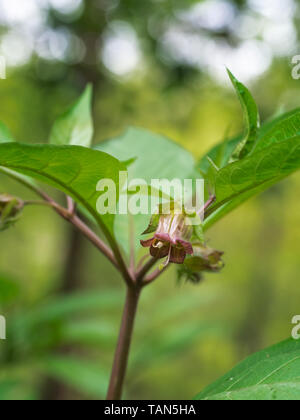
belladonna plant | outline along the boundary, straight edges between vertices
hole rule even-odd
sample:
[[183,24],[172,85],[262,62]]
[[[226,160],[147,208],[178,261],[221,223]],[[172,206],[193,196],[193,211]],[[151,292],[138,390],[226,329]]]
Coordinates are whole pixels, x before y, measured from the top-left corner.
[[[77,102],[55,122],[50,137],[49,144],[38,144],[32,145],[14,142],[1,124],[0,172],[14,179],[27,187],[37,195],[37,200],[18,199],[6,194],[0,195],[0,230],[11,227],[20,216],[24,208],[34,205],[44,205],[53,209],[56,213],[81,232],[111,263],[121,273],[126,289],[126,298],[117,346],[114,357],[107,397],[113,400],[121,398],[139,299],[144,288],[152,284],[172,265],[176,265],[180,281],[198,283],[206,272],[219,272],[223,266],[222,252],[208,247],[205,237],[209,228],[246,200],[270,187],[300,168],[300,109],[294,110],[260,126],[257,107],[248,89],[229,72],[230,78],[242,105],[246,128],[242,134],[218,144],[197,162],[188,151],[163,137],[140,129],[131,128],[121,136],[92,147],[93,127],[91,113],[91,102],[92,90],[89,85]],[[205,204],[201,212],[203,216],[198,224],[191,226],[188,222],[184,209],[179,213],[172,211],[166,214],[159,208],[153,215],[141,216],[114,214],[100,214],[97,210],[97,202],[104,192],[96,190],[99,180],[109,179],[118,186],[120,172],[128,171],[128,179],[203,179],[205,183]],[[300,395],[299,368],[295,365],[300,348],[299,342],[287,341],[254,356],[198,395],[198,399],[238,399],[242,397],[254,399],[262,394],[267,398]],[[48,184],[65,194],[65,205],[55,200],[38,183]],[[280,368],[281,378],[273,374]],[[284,365],[289,365],[289,372],[285,371]],[[116,187],[118,201],[120,197]]]

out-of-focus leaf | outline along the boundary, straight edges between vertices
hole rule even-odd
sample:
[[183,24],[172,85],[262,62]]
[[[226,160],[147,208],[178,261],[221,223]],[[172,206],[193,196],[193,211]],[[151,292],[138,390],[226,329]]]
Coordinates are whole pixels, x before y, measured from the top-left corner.
[[77,146],[32,145],[16,143],[9,144],[0,144],[0,166],[14,170],[48,184],[59,189],[69,195],[77,202],[84,206],[95,218],[109,241],[112,247],[116,247],[112,238],[113,232],[114,214],[109,214],[102,216],[98,213],[96,206],[97,200],[102,193],[95,190],[100,179],[110,179],[115,183],[117,197],[118,199],[119,172],[127,169],[115,158],[105,153],[99,151]]
[[300,400],[300,341],[290,339],[251,356],[223,377],[208,387],[195,398],[198,400]]
[[138,128],[129,128],[122,136],[108,140],[95,146],[96,150],[101,150],[114,156],[118,159],[124,161],[136,158],[129,168],[129,180],[136,178],[143,178],[150,184],[151,180],[157,178],[164,179],[170,179],[188,177],[194,174],[194,166],[195,162],[193,156],[182,147],[163,136]]
[[0,121],[0,143],[5,143],[14,141],[13,137],[6,125]]
[[198,340],[205,338],[210,335],[219,335],[224,334],[224,328],[220,325],[201,324],[200,322],[184,322],[174,327],[161,330],[157,333],[153,332],[150,336],[145,337],[141,340],[142,344],[132,353],[132,363],[135,365],[143,365],[147,361],[151,362],[155,360],[156,364],[159,360],[163,360],[166,358],[175,357],[188,349]]
[[93,124],[91,110],[92,88],[89,84],[85,91],[76,103],[66,112],[62,116],[58,118],[53,127],[50,138],[50,143],[57,145],[75,145],[79,146],[90,147],[92,143],[93,131]]
[[110,350],[112,346],[115,342],[115,326],[110,323],[99,320],[87,320],[82,321],[76,320],[78,321],[68,322],[62,329],[61,334],[64,342],[68,343],[68,344],[72,343],[84,345],[101,346],[108,346]]
[[98,366],[98,364],[79,359],[74,357],[53,356],[43,360],[40,365],[42,372],[48,376],[56,379],[71,387],[76,390],[94,398],[102,399],[105,395],[107,389],[109,376],[109,372]]
[[79,315],[83,313],[91,312],[119,307],[122,302],[122,293],[110,291],[108,292],[104,292],[82,293],[55,299],[51,301],[44,302],[39,307],[27,312],[26,316],[19,317],[17,324],[22,328],[24,324],[28,325],[32,324],[50,322],[62,320],[66,320],[75,315]]
[[[200,178],[199,174],[195,170],[195,162],[193,156],[187,151],[180,146],[164,137],[138,128],[130,128],[120,137],[103,142],[96,146],[96,149],[101,150],[110,154],[123,161],[129,160],[135,158],[128,170],[128,176],[129,182],[133,179],[144,179],[149,186],[152,179],[166,179],[170,180],[177,179],[191,179]],[[115,223],[115,229],[119,241],[127,252],[129,252],[129,246],[130,222],[127,215],[117,215]],[[140,241],[141,235],[148,226],[151,215],[149,211],[149,215],[140,215],[134,216],[134,227],[136,248],[140,249]]]
[[252,150],[255,144],[257,138],[258,130],[260,124],[258,110],[257,106],[249,90],[240,82],[234,77],[232,73],[228,70],[229,76],[241,102],[244,113],[246,124],[246,133],[243,139],[238,144],[233,152],[232,157],[235,161],[236,160],[246,157]]
[[19,295],[20,289],[17,283],[4,275],[0,274],[0,303],[8,303],[12,301]]
[[32,387],[28,386],[24,380],[20,379],[8,379],[0,381],[0,401],[7,401],[26,400],[24,401],[31,400],[35,400],[37,397],[36,390]]

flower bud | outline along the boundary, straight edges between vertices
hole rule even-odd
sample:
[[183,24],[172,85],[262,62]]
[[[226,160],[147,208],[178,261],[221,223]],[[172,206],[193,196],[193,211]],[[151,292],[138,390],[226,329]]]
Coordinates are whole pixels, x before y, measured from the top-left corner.
[[24,206],[24,202],[21,200],[7,194],[0,194],[0,232],[6,229],[16,222]]
[[193,244],[194,253],[193,257],[186,260],[185,264],[187,268],[193,272],[217,272],[221,270],[224,266],[222,259],[223,252],[215,250],[199,243],[194,245]]

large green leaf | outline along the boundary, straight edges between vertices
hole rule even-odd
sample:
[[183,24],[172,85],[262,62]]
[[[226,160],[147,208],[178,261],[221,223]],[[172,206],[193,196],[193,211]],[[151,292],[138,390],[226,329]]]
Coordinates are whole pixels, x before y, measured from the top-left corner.
[[223,377],[213,384],[208,387],[195,398],[198,400],[300,400],[300,341],[290,340],[286,341],[251,356]]
[[235,88],[243,108],[246,125],[246,133],[244,137],[241,141],[237,146],[232,155],[233,159],[239,159],[244,157],[248,155],[252,150],[255,144],[257,138],[258,130],[260,124],[258,110],[257,106],[249,90],[240,82],[234,77],[232,73],[228,70],[229,76]]
[[58,118],[53,127],[50,138],[50,143],[57,145],[75,145],[89,147],[91,146],[93,134],[93,124],[91,110],[92,87],[89,85],[77,102],[66,112],[62,116]]
[[[300,135],[262,150],[250,156],[239,161],[226,166],[218,172],[215,181],[215,188],[217,200],[213,207],[209,210],[209,214],[213,213],[225,204],[236,199],[236,205],[255,194],[264,190],[292,173],[300,168]],[[232,206],[232,202],[231,204],[227,206]]]
[[118,195],[119,177],[119,171],[124,171],[127,169],[117,159],[102,152],[77,146],[32,145],[28,145],[17,143],[0,144],[0,166],[14,170],[48,184],[66,193],[88,210],[95,218],[113,246],[112,236],[113,232],[114,214],[109,214],[100,216],[96,208],[96,204],[99,197],[102,193],[96,191],[97,182],[102,179],[111,179],[116,184],[116,191]]
[[[142,178],[150,185],[152,179],[167,179],[169,180],[178,179],[182,180],[188,178],[192,179],[200,175],[195,172],[195,162],[193,156],[187,151],[177,144],[160,135],[154,134],[145,130],[137,128],[130,128],[120,137],[106,141],[96,146],[97,149],[108,153],[123,161],[134,159],[128,168],[128,174],[129,180]],[[146,215],[139,215],[135,216],[131,219],[125,215],[117,215],[115,223],[115,229],[117,238],[128,253],[129,245],[130,223],[133,223],[133,229],[135,233],[135,244],[136,248],[140,247],[139,240],[143,231],[147,228],[150,220],[151,214]]]

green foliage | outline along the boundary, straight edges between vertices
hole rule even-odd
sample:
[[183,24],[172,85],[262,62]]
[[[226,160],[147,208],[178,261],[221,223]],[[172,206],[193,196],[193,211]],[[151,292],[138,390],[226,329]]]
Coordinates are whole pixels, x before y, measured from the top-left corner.
[[52,378],[59,380],[74,389],[85,394],[85,395],[99,399],[103,399],[105,395],[108,383],[107,380],[108,376],[108,372],[93,363],[85,361],[85,360],[73,357],[54,356],[45,359],[40,365],[40,368],[44,374]]
[[[91,112],[91,87],[87,88],[75,105],[56,121],[51,134],[50,145],[29,145],[15,143],[4,125],[0,127],[0,170],[35,190],[31,178],[60,190],[70,196],[96,220],[115,251],[117,240],[128,253],[130,246],[130,235],[134,236],[138,250],[140,236],[148,225],[147,233],[152,233],[157,225],[157,215],[149,222],[149,216],[99,216],[95,205],[101,193],[96,191],[97,184],[102,178],[114,180],[118,192],[119,172],[128,170],[129,181],[141,178],[149,183],[153,179],[196,179],[200,172],[207,184],[206,196],[213,191],[217,201],[209,208],[204,225],[205,230],[246,200],[274,185],[300,168],[300,112],[296,110],[281,116],[259,128],[259,120],[257,107],[248,89],[229,73],[242,105],[246,122],[246,134],[226,140],[213,148],[196,164],[193,156],[188,151],[166,138],[138,128],[131,128],[124,135],[104,142],[90,150],[93,131]],[[17,316],[11,323],[13,343],[27,343],[26,351],[31,354],[38,354],[38,367],[43,373],[59,379],[83,392],[96,397],[102,397],[106,391],[108,372],[76,358],[50,357],[47,351],[65,343],[92,346],[96,345],[109,346],[114,339],[110,325],[104,322],[99,323],[89,318],[76,322],[72,317],[86,311],[94,311],[100,306],[109,308],[120,304],[119,297],[94,294],[88,296],[82,295],[51,302],[22,317]],[[251,357],[215,384],[199,394],[198,399],[295,399],[300,393],[299,376],[299,342],[286,342]],[[145,341],[147,348],[146,357],[150,360],[154,353],[151,347],[154,341],[157,354],[169,355],[187,347],[202,330],[202,325],[191,325],[187,322],[182,324],[162,340],[161,334]],[[183,274],[195,282],[200,281],[202,271],[218,271],[223,265],[221,261],[222,253],[203,246],[204,240],[201,225],[199,253],[187,260]],[[9,281],[0,278],[1,304],[9,304],[18,292]],[[0,383],[0,393],[8,393],[11,385],[4,381]],[[133,359],[138,366],[140,360],[145,360],[145,355],[137,354]],[[18,360],[18,350],[14,356]]]
[[[195,168],[195,161],[192,155],[180,146],[164,137],[139,128],[130,128],[120,137],[106,141],[96,146],[96,149],[101,150],[110,154],[122,161],[126,161],[135,158],[135,159],[128,168],[128,180],[129,184],[133,179],[143,179],[150,185],[152,179],[166,179],[170,180],[177,179],[183,180],[187,178],[195,178],[196,174]],[[129,252],[129,237],[131,229],[128,215],[117,215],[115,223],[115,234],[119,242],[126,251]],[[149,215],[137,215],[132,218],[134,233],[135,231],[135,243],[136,249],[140,249],[140,236],[145,230],[149,222]]]
[[126,169],[118,160],[102,152],[77,146],[32,145],[28,145],[17,143],[0,145],[0,165],[6,168],[15,170],[61,190],[70,196],[77,202],[84,206],[98,222],[104,231],[113,234],[113,225],[114,215],[108,215],[100,216],[96,209],[97,199],[101,194],[95,190],[100,179],[112,179],[117,187],[118,194],[119,176],[119,172]]
[[3,274],[0,274],[0,304],[6,304],[11,302],[15,300],[19,294],[20,290],[18,284],[12,279]]
[[233,74],[228,70],[229,76],[241,102],[244,113],[246,124],[246,134],[242,140],[237,146],[233,152],[232,157],[233,160],[237,160],[247,156],[252,150],[256,141],[258,131],[260,123],[258,109],[256,104],[251,94],[247,88],[233,76]]
[[232,163],[218,172],[215,181],[215,189],[217,201],[210,211],[211,214],[215,209],[237,197],[252,190],[256,191],[256,188],[261,187],[263,190],[265,186],[269,187],[272,183],[278,182],[300,168],[300,136],[288,139],[284,142],[272,144],[271,146],[253,154],[250,156],[237,162]]
[[0,143],[4,143],[13,141],[13,138],[9,130],[6,126],[5,124],[0,121]]
[[[300,168],[300,139],[298,135],[300,131],[299,109],[282,115],[264,125],[258,130],[254,128],[259,120],[255,119],[256,109],[253,105],[253,100],[247,89],[230,74],[233,82],[241,98],[246,113],[247,129],[246,141],[240,137],[236,137],[231,140],[226,140],[216,146],[199,161],[198,168],[212,188],[218,198],[208,212],[203,228],[206,230],[248,199],[266,190]],[[214,170],[212,177],[210,158],[220,170]],[[231,162],[230,155],[234,156],[237,161]],[[241,149],[241,152],[237,155],[236,151]],[[251,127],[253,128],[251,136]]]
[[215,383],[207,388],[196,397],[197,400],[295,400],[299,400],[300,390],[300,358],[299,354],[300,346],[300,341],[296,341],[291,339],[251,356]]
[[89,84],[85,91],[76,103],[59,118],[58,118],[53,127],[50,138],[50,143],[56,145],[75,145],[79,146],[90,147],[92,143],[93,131],[93,124],[91,112],[92,88]]
[[287,140],[300,134],[300,110],[297,109],[293,111],[283,115],[271,123],[266,125],[264,129],[260,134],[259,140],[257,142],[253,150],[253,154],[275,144],[283,142]]

